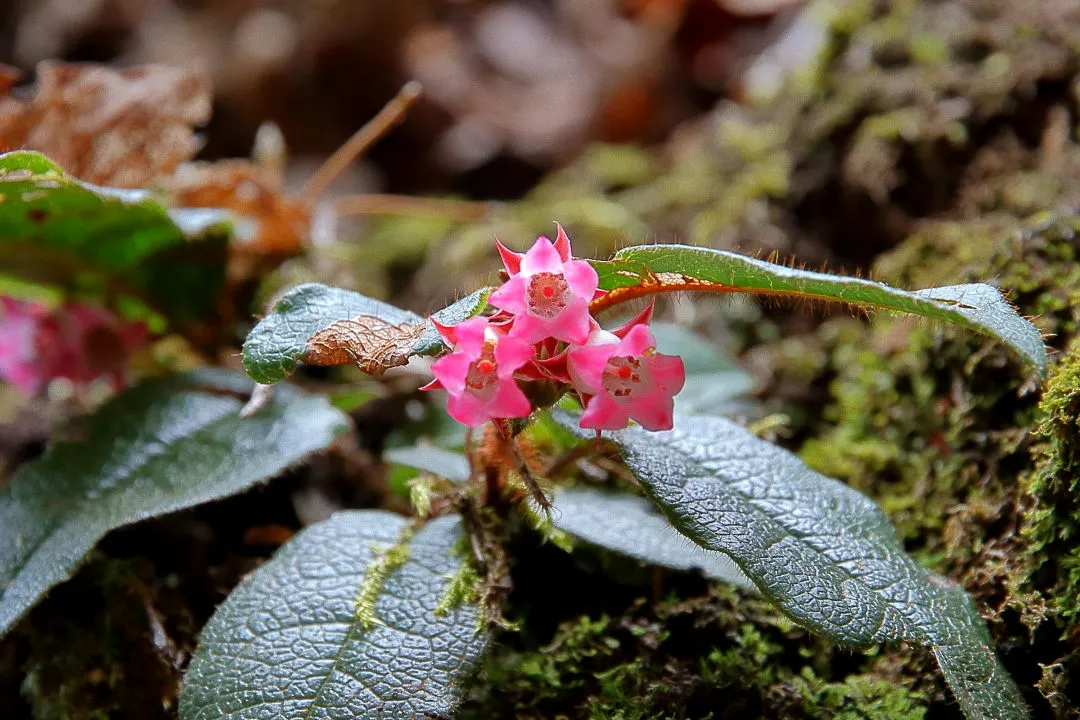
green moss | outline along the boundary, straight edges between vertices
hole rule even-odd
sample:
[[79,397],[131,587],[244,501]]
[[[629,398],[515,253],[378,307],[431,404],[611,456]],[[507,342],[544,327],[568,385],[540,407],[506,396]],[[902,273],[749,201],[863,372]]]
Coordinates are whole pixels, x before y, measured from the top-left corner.
[[[825,717],[828,708],[865,712],[854,717],[875,717],[873,712],[888,710],[885,720],[912,720],[919,716],[902,714],[906,697],[909,709],[928,706],[927,694],[912,691],[891,677],[888,668],[898,662],[895,656],[877,653],[862,655],[836,649],[795,627],[764,601],[723,586],[713,586],[708,594],[684,599],[673,594],[659,604],[640,599],[619,615],[582,616],[561,624],[551,641],[540,647],[510,647],[499,643],[472,689],[472,696],[459,715],[464,718],[509,717],[527,718],[572,717],[632,720],[684,720],[711,717],[781,717],[793,720]],[[936,684],[930,686],[936,698],[942,691]]]
[[1026,490],[1033,500],[1025,516],[1023,534],[1029,540],[1038,565],[1051,565],[1058,580],[1053,592],[1053,608],[1072,625],[1080,618],[1080,343],[1075,343],[1055,368],[1039,407],[1041,419],[1035,435],[1042,441],[1036,451],[1036,468],[1027,481]]
[[435,609],[435,615],[443,615],[464,604],[476,602],[479,598],[481,579],[469,561],[462,562],[458,569],[452,577],[445,593]]
[[793,682],[802,700],[802,709],[808,718],[815,720],[922,720],[926,715],[925,698],[921,693],[890,683],[872,675],[854,675],[841,682],[825,682],[816,677],[812,670],[808,669]]
[[734,637],[734,647],[719,649],[715,648],[702,660],[700,674],[705,682],[716,686],[768,687],[774,684],[782,668],[775,663],[783,649],[781,645],[771,640],[755,625],[743,624]]
[[[999,346],[965,331],[900,317],[878,318],[871,326],[843,317],[825,322],[818,334],[830,351],[829,401],[801,451],[802,458],[821,472],[846,481],[877,499],[896,524],[902,538],[916,542],[923,558],[944,569],[966,568],[991,540],[979,528],[1016,504],[1016,478],[1032,465],[1028,432],[1040,410],[1024,369]],[[1025,314],[1034,315],[1045,332],[1066,335],[1075,330],[1080,273],[1071,236],[1080,226],[1079,218],[1069,216],[1026,227],[1018,221],[997,217],[966,223],[953,221],[929,224],[879,261],[876,275],[908,287],[995,279]],[[953,542],[970,532],[971,542]]]
[[389,574],[406,563],[411,555],[408,542],[413,532],[409,528],[395,545],[385,548],[377,548],[375,557],[366,569],[363,580],[357,595],[355,616],[362,628],[369,631],[381,623],[376,613],[375,605]]
[[606,615],[594,620],[585,616],[561,625],[554,639],[547,645],[533,652],[496,651],[496,658],[486,664],[484,682],[474,690],[475,701],[463,709],[462,717],[490,717],[487,710],[477,710],[475,699],[481,705],[498,701],[492,695],[508,696],[519,711],[536,707],[583,687],[592,674],[589,670],[595,660],[610,657],[621,645],[620,641],[609,635],[610,620]]
[[[1038,386],[1008,352],[985,339],[957,329],[904,318],[879,317],[869,325],[845,317],[825,322],[806,346],[826,349],[828,361],[818,376],[827,383],[829,400],[817,415],[803,416],[801,457],[817,470],[851,484],[877,500],[893,521],[901,538],[921,561],[958,579],[992,617],[1004,655],[1010,647],[1026,647],[1020,661],[1037,677],[1038,665],[1065,665],[1057,643],[1030,644],[1040,631],[1073,632],[1080,613],[1080,506],[1076,499],[1080,484],[1077,415],[1080,409],[1080,346],[1076,340],[1056,364],[1041,400]],[[1025,315],[1033,316],[1052,344],[1060,347],[1075,335],[1080,314],[1080,264],[1076,263],[1078,216],[1044,216],[1025,221],[999,213],[976,220],[928,223],[876,264],[877,276],[907,287],[983,281],[996,282]],[[790,348],[777,349],[778,362],[791,355]]]

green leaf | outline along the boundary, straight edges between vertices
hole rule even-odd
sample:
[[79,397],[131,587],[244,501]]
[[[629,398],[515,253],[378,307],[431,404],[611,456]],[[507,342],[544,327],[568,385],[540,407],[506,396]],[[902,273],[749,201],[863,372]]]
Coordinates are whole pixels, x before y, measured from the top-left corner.
[[[485,287],[473,292],[434,314],[433,318],[444,325],[455,325],[464,320],[479,314],[487,307],[487,299],[495,288],[491,287]],[[443,352],[446,348],[434,325],[428,323],[423,334],[414,345],[414,353],[422,355],[433,355]]]
[[907,291],[869,280],[795,269],[734,253],[706,248],[677,245],[645,245],[626,248],[616,253],[610,261],[592,262],[600,277],[600,287],[611,292],[593,304],[596,310],[603,309],[623,300],[657,293],[692,291],[770,294],[842,302],[858,306],[912,313],[952,323],[986,335],[1006,344],[1044,375],[1046,371],[1046,351],[1038,329],[1018,314],[998,290],[987,284],[973,284]]
[[[263,384],[275,383],[291,375],[302,361],[322,365],[335,365],[356,362],[375,372],[403,363],[412,355],[436,354],[446,349],[433,325],[419,315],[355,292],[309,282],[290,289],[276,302],[268,315],[259,322],[246,339],[243,350],[244,367],[252,378]],[[435,314],[436,319],[446,324],[454,324],[484,309],[489,291],[485,289],[474,293]]]
[[554,501],[553,521],[557,528],[587,542],[647,563],[684,571],[701,570],[706,577],[727,582],[743,588],[756,589],[753,584],[725,554],[708,551],[692,543],[675,531],[654,505],[644,498],[627,494],[580,488],[569,488],[558,493]]
[[242,492],[328,445],[349,426],[347,418],[320,397],[309,396],[292,387],[280,387],[269,406],[244,419],[238,414],[254,384],[236,372],[204,371],[144,383],[119,395],[85,420],[85,438],[57,443],[38,460],[22,466],[0,492],[0,630],[1,636],[52,587],[70,577],[97,541],[112,529]]
[[478,631],[480,616],[475,604],[451,602],[453,579],[463,563],[452,551],[462,536],[459,518],[447,516],[429,523],[409,538],[406,519],[380,510],[343,511],[297,535],[235,590],[206,625],[180,697],[181,720],[298,720],[312,718],[382,718],[386,720],[450,717],[458,699],[462,682],[487,647],[487,635]]
[[[795,621],[838,642],[863,648],[884,641],[906,641],[931,647],[957,699],[970,719],[1021,720],[1028,710],[1015,686],[992,652],[989,635],[970,598],[958,585],[927,570],[906,555],[885,514],[869,499],[841,483],[810,470],[797,457],[752,435],[739,425],[718,417],[676,417],[676,430],[655,434],[635,427],[611,434],[646,492],[675,528],[705,549],[729,555],[761,592]],[[572,418],[564,415],[559,419],[585,437]]]
[[428,445],[414,445],[386,450],[383,454],[384,462],[405,466],[417,470],[430,473],[458,483],[466,482],[471,475],[468,460],[463,454]]
[[105,188],[84,183],[67,176],[44,155],[20,150],[0,156],[0,273],[79,291],[91,291],[116,296],[128,296],[176,321],[187,321],[213,313],[224,274],[229,229],[223,214],[207,210],[169,212],[146,191]]
[[655,322],[651,325],[660,352],[681,357],[686,372],[686,382],[677,399],[679,411],[688,414],[721,414],[738,407],[736,399],[749,393],[754,387],[754,379],[748,372],[737,365],[730,357],[719,352],[714,345],[689,330],[673,323]]

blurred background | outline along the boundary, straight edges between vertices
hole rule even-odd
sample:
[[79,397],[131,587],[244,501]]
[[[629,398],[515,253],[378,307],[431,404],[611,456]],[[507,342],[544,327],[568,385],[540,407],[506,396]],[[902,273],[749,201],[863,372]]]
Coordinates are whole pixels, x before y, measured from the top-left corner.
[[320,0],[8,0],[1,15],[0,59],[32,76],[37,63],[46,59],[116,63],[198,64],[209,72],[215,89],[213,118],[206,130],[206,158],[247,155],[258,125],[270,119],[280,126],[291,150],[299,157],[329,153],[376,112],[408,78],[422,81],[427,99],[411,114],[404,128],[372,153],[379,170],[372,182],[397,192],[464,192],[478,197],[513,198],[527,191],[545,171],[564,165],[592,141],[656,143],[680,123],[710,108],[721,96],[743,94],[751,61],[794,19],[802,0]]

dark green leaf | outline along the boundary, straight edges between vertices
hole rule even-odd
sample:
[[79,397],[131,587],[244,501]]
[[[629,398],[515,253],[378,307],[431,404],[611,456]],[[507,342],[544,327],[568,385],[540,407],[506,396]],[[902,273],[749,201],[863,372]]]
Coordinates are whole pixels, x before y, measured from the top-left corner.
[[0,492],[0,632],[4,633],[53,586],[68,579],[99,539],[114,528],[235,494],[271,477],[315,451],[325,448],[348,427],[346,418],[320,397],[306,395],[291,387],[281,387],[270,404],[249,418],[238,414],[254,385],[240,374],[222,371],[204,371],[145,383],[119,395],[86,420],[84,439],[57,443],[40,459],[22,466]]
[[708,551],[690,542],[676,531],[648,500],[637,496],[591,489],[571,488],[558,493],[554,501],[553,521],[557,528],[594,545],[649,563],[679,570],[700,570],[709,578],[725,581],[743,588],[755,588],[753,584],[725,554]]
[[593,263],[600,276],[600,287],[611,292],[599,301],[602,308],[624,299],[663,292],[694,291],[770,294],[842,302],[860,306],[912,313],[956,324],[994,338],[1009,346],[1044,375],[1046,370],[1046,351],[1038,329],[1018,314],[996,289],[986,284],[974,284],[909,291],[900,290],[874,281],[796,269],[734,253],[706,248],[677,245],[646,245],[624,248],[609,261]]
[[728,356],[719,352],[715,346],[689,330],[672,323],[654,322],[651,326],[660,352],[681,357],[686,371],[686,382],[677,399],[679,411],[688,414],[722,414],[737,407],[736,399],[750,392],[755,385],[751,375],[739,366]]
[[[676,417],[676,430],[654,434],[636,427],[611,434],[648,495],[678,530],[707,550],[728,554],[763,593],[797,622],[836,641],[862,647],[885,641],[903,640],[931,647],[968,718],[1014,720],[1028,717],[1023,699],[991,650],[989,636],[970,598],[958,585],[927,570],[906,555],[887,518],[871,500],[843,484],[812,471],[795,456],[756,437],[737,424],[715,417]],[[572,418],[562,417],[567,426],[575,425]]]
[[20,151],[0,155],[0,272],[70,289],[106,292],[113,296],[129,296],[172,319],[184,322],[213,312],[224,274],[228,227],[222,214],[211,211],[177,211],[172,215],[146,191],[102,188],[65,176],[57,166],[39,153]]
[[449,718],[459,696],[461,683],[486,648],[487,636],[478,630],[480,617],[474,604],[451,602],[453,578],[463,563],[452,551],[461,537],[460,519],[451,516],[435,520],[408,538],[406,519],[380,510],[342,512],[301,532],[235,590],[206,625],[179,701],[181,720],[304,720],[311,718],[410,720],[414,718]]
[[[259,322],[244,343],[244,366],[250,376],[260,383],[269,384],[286,378],[304,361],[325,366],[355,362],[374,372],[402,363],[411,355],[439,353],[445,348],[432,324],[416,314],[355,292],[314,283],[293,287],[277,301],[268,315]],[[487,291],[478,291],[437,313],[433,317],[446,324],[454,324],[483,309],[486,304]]]

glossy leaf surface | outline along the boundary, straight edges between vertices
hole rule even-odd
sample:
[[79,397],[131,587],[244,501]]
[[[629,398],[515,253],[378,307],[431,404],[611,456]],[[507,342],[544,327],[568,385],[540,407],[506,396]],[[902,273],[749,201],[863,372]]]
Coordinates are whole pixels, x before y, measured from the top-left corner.
[[214,311],[219,287],[224,279],[228,227],[225,214],[203,210],[179,210],[169,213],[148,191],[105,188],[84,183],[63,174],[63,170],[39,153],[19,151],[0,156],[0,274],[84,292],[107,292],[113,296],[128,296],[174,320],[187,321]]
[[85,420],[82,439],[59,442],[40,458],[21,467],[0,493],[0,635],[10,629],[50,588],[70,577],[99,539],[112,529],[242,492],[328,445],[349,426],[347,418],[324,399],[305,394],[292,387],[282,387],[266,407],[246,419],[238,414],[254,384],[236,372],[203,371],[149,382],[122,393]]

